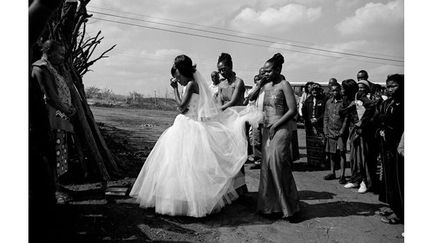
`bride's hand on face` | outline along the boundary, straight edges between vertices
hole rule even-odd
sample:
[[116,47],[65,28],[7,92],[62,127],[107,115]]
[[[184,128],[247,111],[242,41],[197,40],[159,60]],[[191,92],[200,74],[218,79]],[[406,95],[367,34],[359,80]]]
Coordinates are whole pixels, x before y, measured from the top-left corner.
[[174,88],[174,89],[178,88],[177,80],[175,78],[171,78],[170,81],[170,86]]

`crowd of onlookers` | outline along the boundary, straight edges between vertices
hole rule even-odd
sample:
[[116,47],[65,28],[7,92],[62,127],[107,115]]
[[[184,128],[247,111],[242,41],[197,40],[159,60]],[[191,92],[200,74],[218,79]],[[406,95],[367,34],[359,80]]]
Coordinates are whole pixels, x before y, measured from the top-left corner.
[[[404,172],[403,163],[404,103],[404,74],[387,75],[385,87],[369,81],[368,73],[364,70],[360,70],[357,75],[357,82],[352,79],[347,79],[339,83],[334,77],[329,80],[327,92],[319,83],[309,82],[305,84],[304,91],[298,99],[298,120],[304,123],[306,135],[307,161],[308,165],[320,168],[330,168],[330,173],[324,177],[324,181],[337,179],[346,188],[358,188],[359,193],[373,192],[379,194],[379,200],[389,204],[390,209],[385,208],[377,213],[383,216],[382,221],[391,224],[403,222],[403,179]],[[349,162],[351,174],[348,180],[345,174],[345,170],[347,163],[347,151],[349,151]],[[340,172],[337,177],[336,170],[340,168]]]

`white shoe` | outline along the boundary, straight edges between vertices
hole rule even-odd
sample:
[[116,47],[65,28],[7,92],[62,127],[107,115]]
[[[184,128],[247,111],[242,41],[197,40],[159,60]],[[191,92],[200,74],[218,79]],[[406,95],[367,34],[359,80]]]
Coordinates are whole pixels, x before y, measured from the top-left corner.
[[345,188],[354,188],[358,187],[358,185],[350,182],[351,183],[347,183],[344,187]]
[[362,181],[360,185],[360,187],[358,191],[359,193],[363,193],[367,192],[367,189],[365,183]]

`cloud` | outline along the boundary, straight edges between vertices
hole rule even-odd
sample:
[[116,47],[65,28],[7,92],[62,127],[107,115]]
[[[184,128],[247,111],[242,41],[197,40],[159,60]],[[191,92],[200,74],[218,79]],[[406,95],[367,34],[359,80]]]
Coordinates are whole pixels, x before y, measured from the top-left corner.
[[270,7],[262,11],[256,10],[252,8],[248,7],[241,10],[234,18],[231,22],[231,26],[236,29],[242,30],[259,29],[275,28],[280,30],[289,28],[295,24],[307,22],[308,23],[313,22],[318,19],[321,15],[321,8],[308,8],[302,5],[298,4],[289,4],[279,8]]
[[386,4],[380,3],[369,3],[355,11],[355,15],[347,18],[341,22],[336,25],[336,29],[343,35],[351,35],[359,33],[370,32],[376,29],[380,29],[382,33],[382,28],[390,27],[402,23],[403,25],[404,15],[404,8],[402,0],[397,0],[395,1],[391,1]]
[[153,52],[148,52],[150,51],[145,50],[140,53],[140,56],[145,57],[151,59],[162,60],[169,59],[170,61],[174,59],[176,56],[181,54],[184,53],[182,50],[176,49],[160,49]]
[[[379,61],[356,57],[346,56],[297,48],[281,44],[272,44],[268,51],[270,53],[281,52],[285,59],[283,70],[289,76],[293,75],[297,77],[301,77],[301,79],[292,81],[303,81],[307,80],[324,81],[332,76],[342,80],[355,77],[356,72],[361,69],[365,69],[376,77],[378,81],[382,81],[381,78],[390,73],[403,72],[403,67],[388,65],[379,63]],[[377,52],[381,53],[389,51],[384,43],[367,40],[358,40],[354,41],[330,43],[310,46],[310,47],[339,52],[357,53],[363,55],[373,55]],[[296,52],[295,51],[319,53],[324,55],[333,56],[333,57],[314,55]],[[364,50],[368,52],[354,52],[354,50]],[[286,50],[277,50],[277,48],[281,48]]]

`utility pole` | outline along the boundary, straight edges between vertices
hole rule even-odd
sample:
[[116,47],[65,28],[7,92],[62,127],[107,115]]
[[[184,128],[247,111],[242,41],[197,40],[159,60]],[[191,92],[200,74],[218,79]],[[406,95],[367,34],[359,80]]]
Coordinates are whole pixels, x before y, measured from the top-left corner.
[[165,95],[165,106],[167,106],[168,92],[167,88],[166,90]]
[[154,90],[154,104],[156,107],[156,90]]

